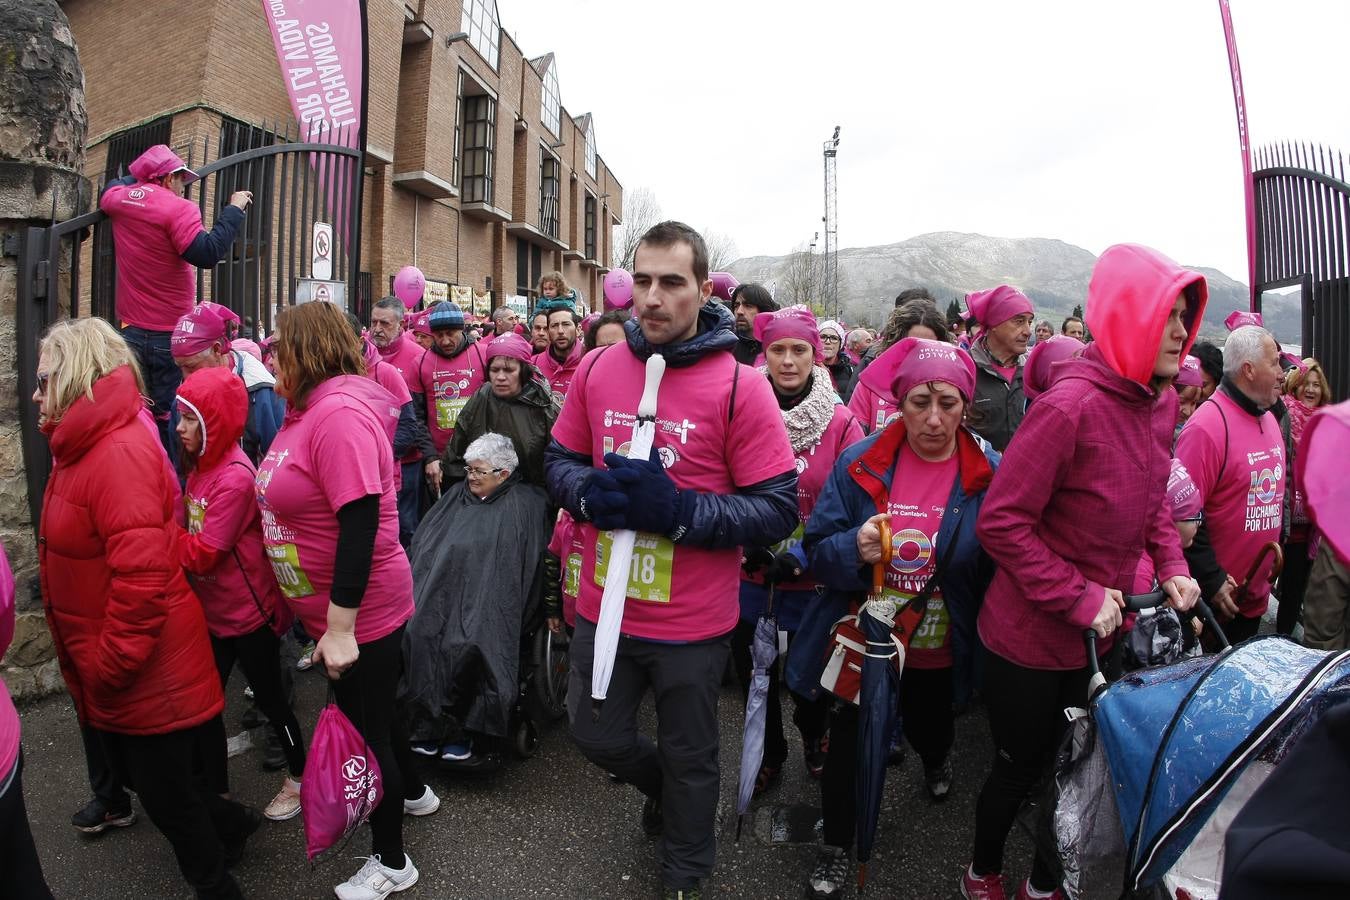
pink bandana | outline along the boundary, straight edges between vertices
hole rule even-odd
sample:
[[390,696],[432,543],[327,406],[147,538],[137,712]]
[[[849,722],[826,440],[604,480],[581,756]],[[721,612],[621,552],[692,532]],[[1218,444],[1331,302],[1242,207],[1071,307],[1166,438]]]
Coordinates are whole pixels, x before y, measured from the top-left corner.
[[1025,314],[1034,314],[1034,308],[1030,300],[1017,288],[1007,285],[1001,285],[992,289],[968,294],[966,298],[967,307],[978,323],[986,329],[993,328],[1018,315]]
[[944,382],[955,386],[968,403],[972,399],[975,385],[976,368],[972,358],[963,350],[944,342],[909,337],[890,347],[873,361],[860,377],[861,382],[883,397],[889,395],[901,401],[917,385],[929,382]]
[[762,312],[756,315],[753,325],[754,338],[760,342],[765,350],[776,341],[784,339],[795,339],[808,343],[813,348],[815,359],[820,360],[821,350],[817,321],[810,309],[804,306],[794,306],[771,312]]

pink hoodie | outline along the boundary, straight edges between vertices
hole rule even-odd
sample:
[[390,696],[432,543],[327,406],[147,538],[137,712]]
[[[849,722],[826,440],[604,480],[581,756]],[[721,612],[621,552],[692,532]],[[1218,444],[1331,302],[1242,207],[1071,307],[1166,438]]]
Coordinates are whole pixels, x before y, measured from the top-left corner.
[[1164,495],[1171,468],[1170,449],[1177,408],[1176,391],[1156,392],[1148,386],[1165,322],[1180,291],[1188,294],[1187,322],[1199,322],[1207,295],[1203,277],[1146,248],[1121,244],[1106,250],[1094,270],[1088,297],[1088,320],[1096,340],[1079,358],[1056,365],[1056,388],[1038,397],[1009,446],[984,502],[978,525],[980,543],[999,566],[977,620],[980,637],[991,651],[1025,668],[1072,671],[1087,664],[1081,635],[1098,613],[1107,587],[1129,592],[1141,554],[1150,556],[1162,581],[1188,571]]

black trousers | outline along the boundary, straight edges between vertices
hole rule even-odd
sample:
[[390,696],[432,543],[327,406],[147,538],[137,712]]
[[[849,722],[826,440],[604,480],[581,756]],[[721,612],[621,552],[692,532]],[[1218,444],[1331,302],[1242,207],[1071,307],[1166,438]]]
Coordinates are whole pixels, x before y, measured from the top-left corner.
[[384,784],[383,798],[370,817],[373,854],[378,854],[385,866],[400,870],[405,864],[402,833],[404,799],[416,799],[423,795],[425,784],[417,774],[404,720],[395,707],[397,685],[402,673],[402,644],[405,625],[386,636],[358,646],[359,659],[345,675],[333,683],[336,703],[367,742],[379,765]]
[[[659,643],[621,637],[606,700],[598,720],[592,715],[591,690],[596,625],[578,616],[572,645],[568,700],[571,731],[577,745],[589,760],[640,790],[645,796],[662,800],[663,832],[657,848],[664,884],[687,889],[712,873],[715,860],[715,819],[719,790],[717,702],[721,679],[729,655],[730,634],[705,641],[679,644]],[[638,733],[636,719],[642,701],[650,688],[654,696],[657,715],[657,742]]]
[[[774,768],[783,766],[788,754],[788,746],[784,731],[779,666],[775,665],[769,671],[769,685],[766,700],[766,722],[763,766]],[[804,741],[815,742],[824,735],[828,725],[829,698],[825,694],[813,702],[789,690],[794,706],[793,721]],[[732,663],[740,683],[743,697],[748,695],[753,666],[751,650],[756,622],[740,620],[732,634],[731,643]]]
[[97,729],[85,724],[81,724],[80,731],[85,756],[88,778],[95,797],[109,810],[126,811],[130,809],[130,798],[117,773],[108,761],[102,738]]
[[228,681],[230,671],[237,662],[253,691],[255,705],[267,717],[269,725],[285,751],[290,775],[298,779],[303,774],[305,759],[303,736],[287,697],[279,665],[281,641],[269,625],[263,625],[251,633],[236,637],[220,638],[213,635],[210,639],[214,657],[223,688]]
[[[1087,699],[1088,669],[1084,668],[1064,671],[1028,669],[990,652],[986,657],[984,693],[995,750],[992,768],[977,801],[973,866],[978,876],[1002,872],[1004,845],[1022,803],[1029,798],[1049,771],[1068,723],[1062,711],[1068,707],[1083,706]],[[1039,890],[1049,891],[1056,886],[1058,866],[1038,849],[1032,868],[1031,884]]]
[[[926,769],[936,768],[946,760],[954,741],[953,686],[952,668],[936,669],[906,669],[901,676],[899,702],[904,735],[920,756]],[[856,820],[857,749],[859,723],[859,707],[836,700],[831,708],[829,722],[830,743],[821,784],[824,844],[849,849],[853,846]]]
[[1276,632],[1287,636],[1292,634],[1294,627],[1298,623],[1309,579],[1312,563],[1308,556],[1308,543],[1304,541],[1287,543],[1284,547],[1284,563],[1278,582],[1277,594],[1279,600],[1276,621]]
[[1220,621],[1219,624],[1230,644],[1235,644],[1255,636],[1258,632],[1261,621],[1261,617],[1249,617],[1239,614],[1226,621]]
[[109,760],[124,782],[136,792],[147,815],[171,844],[183,876],[201,898],[237,898],[242,896],[235,881],[225,869],[224,843],[242,839],[251,823],[242,805],[222,798],[197,772],[202,755],[202,745],[215,740],[218,732],[207,724],[164,734],[138,735],[100,732]]
[[[23,759],[21,750],[7,788],[0,795],[0,900],[51,900],[52,895],[45,881],[40,862],[33,840],[24,802],[21,779]],[[0,788],[3,788],[6,774],[0,774]]]

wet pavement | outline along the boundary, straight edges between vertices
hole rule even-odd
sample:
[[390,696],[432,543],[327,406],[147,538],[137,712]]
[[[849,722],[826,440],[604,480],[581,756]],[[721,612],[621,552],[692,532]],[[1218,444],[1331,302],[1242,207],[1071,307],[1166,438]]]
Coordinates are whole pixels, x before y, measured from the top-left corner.
[[[420,883],[399,898],[643,898],[660,896],[654,848],[640,829],[641,796],[631,787],[614,784],[578,754],[561,722],[546,729],[533,758],[510,761],[494,774],[465,777],[427,766],[426,778],[442,799],[441,810],[431,817],[405,819],[405,847],[420,871]],[[24,787],[35,838],[49,883],[58,898],[190,898],[166,841],[142,815],[136,825],[91,838],[75,831],[68,818],[90,798],[77,724],[68,698],[54,697],[21,711],[25,754]],[[880,898],[953,898],[962,868],[969,860],[975,796],[989,764],[990,744],[983,712],[977,709],[957,719],[953,795],[941,806],[928,801],[916,757],[889,771],[877,844],[869,870],[866,896]],[[819,785],[807,777],[794,734],[788,733],[794,748],[779,784],[758,801],[738,843],[735,839],[735,795],[743,706],[738,689],[728,685],[721,694],[723,779],[717,869],[704,888],[707,897],[801,898],[816,849],[811,843],[774,843],[772,821],[789,816],[806,832],[811,813],[781,808],[819,803]],[[244,859],[234,873],[249,898],[331,898],[333,885],[352,874],[369,848],[367,829],[357,833],[341,856],[314,869],[306,860],[301,819],[267,824],[250,840]],[[232,786],[236,797],[261,808],[280,786],[280,773],[263,773],[256,748],[230,760]],[[311,728],[325,697],[320,675],[311,673],[298,676],[296,709],[303,726]],[[1008,875],[1023,877],[1029,865],[1030,839],[1016,829],[1008,846]],[[227,731],[237,735],[244,703],[237,674],[228,692]]]

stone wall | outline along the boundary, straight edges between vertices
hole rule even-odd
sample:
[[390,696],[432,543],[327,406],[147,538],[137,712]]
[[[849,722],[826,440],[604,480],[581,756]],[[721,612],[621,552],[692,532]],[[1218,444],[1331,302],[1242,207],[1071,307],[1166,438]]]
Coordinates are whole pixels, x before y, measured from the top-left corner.
[[[36,589],[37,562],[20,438],[19,409],[31,399],[18,396],[17,346],[18,260],[8,252],[26,228],[76,216],[88,207],[90,186],[82,174],[87,124],[83,75],[71,29],[56,0],[0,0],[0,21],[7,25],[0,33],[0,244],[7,252],[0,255],[0,540],[8,554],[18,582],[16,636],[0,670],[12,694],[19,698],[40,696],[63,687]],[[69,271],[61,271],[61,282],[68,285]]]

